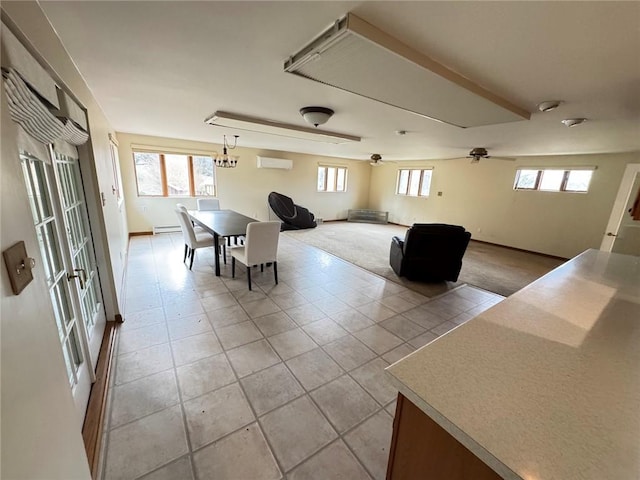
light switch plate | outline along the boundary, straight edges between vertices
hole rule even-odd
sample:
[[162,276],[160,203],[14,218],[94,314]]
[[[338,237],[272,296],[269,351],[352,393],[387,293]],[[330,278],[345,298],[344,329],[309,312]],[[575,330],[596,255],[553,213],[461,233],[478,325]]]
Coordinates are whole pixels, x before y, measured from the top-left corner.
[[24,241],[20,241],[15,244],[4,251],[3,256],[8,273],[12,289],[14,294],[18,295],[33,279],[30,262],[26,251],[26,247]]

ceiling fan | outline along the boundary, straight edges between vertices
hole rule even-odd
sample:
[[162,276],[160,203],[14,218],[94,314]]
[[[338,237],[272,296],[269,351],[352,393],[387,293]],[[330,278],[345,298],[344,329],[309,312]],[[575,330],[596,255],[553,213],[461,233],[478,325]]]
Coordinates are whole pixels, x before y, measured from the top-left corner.
[[515,158],[505,157],[494,157],[489,155],[487,149],[483,147],[474,147],[469,153],[466,158],[470,158],[472,163],[478,163],[482,159],[489,159],[491,158],[501,160],[515,161]]
[[371,155],[370,160],[370,165],[375,167],[384,165],[386,163],[397,163],[395,162],[383,161],[381,155],[376,153],[375,153]]

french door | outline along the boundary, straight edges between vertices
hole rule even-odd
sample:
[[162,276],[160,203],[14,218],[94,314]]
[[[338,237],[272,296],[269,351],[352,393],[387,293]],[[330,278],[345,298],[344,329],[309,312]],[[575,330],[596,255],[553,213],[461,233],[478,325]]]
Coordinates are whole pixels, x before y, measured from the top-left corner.
[[630,213],[635,202],[640,196],[640,164],[628,164],[627,166],[616,197],[607,228],[606,232],[603,238],[600,249],[606,251],[640,256],[640,222],[634,219]]
[[43,154],[34,155],[21,150],[21,160],[49,290],[69,381],[80,422],[84,420],[91,386],[95,379],[95,370],[106,319],[97,269],[77,153],[74,148],[65,144],[49,148],[47,159],[40,158]]

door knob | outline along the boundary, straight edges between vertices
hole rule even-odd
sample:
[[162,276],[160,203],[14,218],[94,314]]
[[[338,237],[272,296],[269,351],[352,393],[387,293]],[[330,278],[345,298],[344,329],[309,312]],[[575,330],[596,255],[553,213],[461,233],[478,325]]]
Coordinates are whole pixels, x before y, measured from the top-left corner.
[[67,277],[68,281],[70,281],[75,278],[78,278],[80,283],[80,287],[83,291],[84,290],[87,279],[87,277],[85,269],[79,268],[75,269],[74,268],[74,272],[78,272],[77,274],[73,274],[67,273]]
[[607,232],[606,235],[612,237],[616,237],[617,235],[611,232]]

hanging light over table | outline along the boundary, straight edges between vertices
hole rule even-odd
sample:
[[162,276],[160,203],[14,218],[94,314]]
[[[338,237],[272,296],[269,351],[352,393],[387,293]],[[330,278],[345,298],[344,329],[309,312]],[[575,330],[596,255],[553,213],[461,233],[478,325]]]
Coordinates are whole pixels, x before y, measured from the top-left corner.
[[230,146],[227,142],[225,134],[223,137],[223,154],[221,155],[217,154],[214,159],[215,165],[222,168],[236,168],[238,161],[238,156],[228,155],[228,150],[232,150],[236,148],[237,144],[238,135],[234,135],[234,145]]

